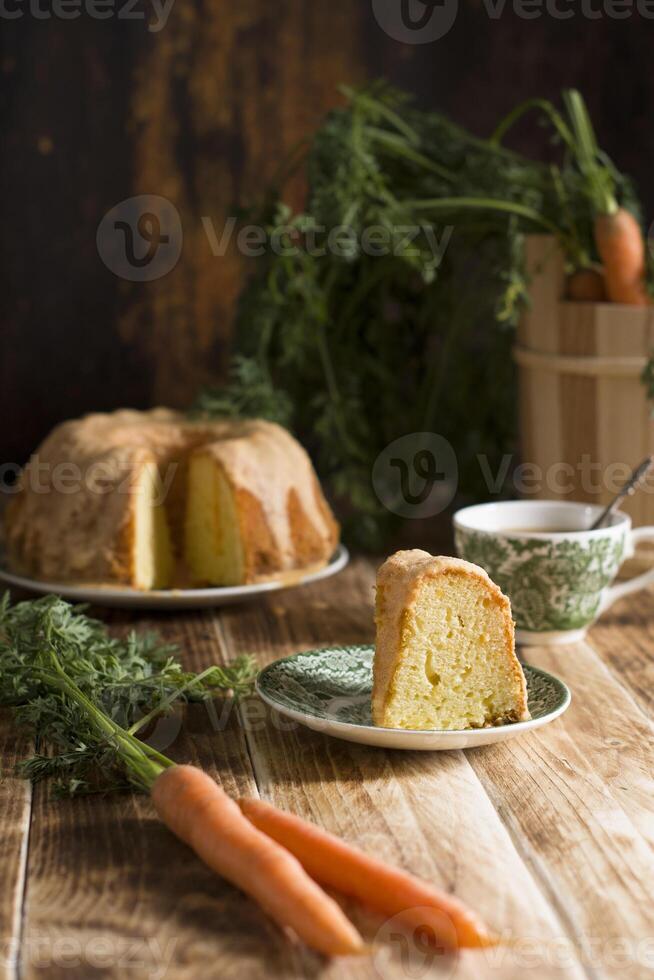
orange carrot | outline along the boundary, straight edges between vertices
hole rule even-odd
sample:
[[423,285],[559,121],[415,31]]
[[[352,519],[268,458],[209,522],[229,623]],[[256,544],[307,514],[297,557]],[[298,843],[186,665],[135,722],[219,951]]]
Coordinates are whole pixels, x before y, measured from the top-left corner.
[[168,828],[190,846],[207,865],[255,899],[281,927],[289,927],[312,948],[330,956],[362,953],[365,949],[362,938],[336,902],[311,879],[294,856],[246,820],[236,803],[204,772],[190,765],[175,765],[163,770],[151,787],[151,796],[158,814]]
[[600,213],[596,214],[594,231],[597,250],[604,266],[606,287],[608,299],[613,302],[641,306],[648,305],[650,301],[645,285],[645,249],[643,237],[638,223],[632,214],[624,208],[619,207],[608,213]]
[[607,298],[604,277],[600,269],[588,267],[578,269],[568,277],[566,295],[569,300],[580,302],[605,302]]
[[581,94],[574,89],[563,94],[572,128],[569,141],[573,148],[593,214],[595,244],[603,267],[607,297],[612,302],[641,306],[650,304],[645,284],[645,245],[639,224],[631,213],[617,204],[615,175],[599,148],[589,114]]
[[388,916],[396,917],[413,929],[430,929],[438,942],[451,948],[466,947],[482,947],[496,945],[498,941],[474,913],[453,896],[443,892],[403,871],[395,869],[355,848],[313,825],[260,800],[239,799],[239,807],[251,822],[297,857],[307,872],[320,883],[357,899]]

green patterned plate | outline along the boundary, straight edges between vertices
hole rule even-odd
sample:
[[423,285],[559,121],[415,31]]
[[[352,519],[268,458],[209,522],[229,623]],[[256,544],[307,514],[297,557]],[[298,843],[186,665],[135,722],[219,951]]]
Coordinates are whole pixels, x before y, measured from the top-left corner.
[[500,726],[460,731],[423,731],[381,728],[373,725],[370,710],[374,648],[370,646],[340,646],[307,651],[274,662],[260,672],[256,684],[260,697],[278,712],[310,728],[345,740],[383,747],[418,750],[444,750],[468,748],[503,740],[547,724],[562,714],[570,706],[571,692],[561,680],[536,667],[523,664],[528,690],[528,702],[532,720]]

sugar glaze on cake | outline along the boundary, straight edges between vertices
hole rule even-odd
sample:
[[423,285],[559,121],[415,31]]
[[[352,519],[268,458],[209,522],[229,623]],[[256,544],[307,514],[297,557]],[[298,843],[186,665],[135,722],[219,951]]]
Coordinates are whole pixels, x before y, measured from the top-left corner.
[[374,723],[387,728],[459,730],[529,719],[525,678],[515,653],[514,629],[509,600],[480,567],[459,559],[433,556],[421,550],[400,551],[386,560],[378,571],[376,601],[376,644],[374,664],[372,711]]
[[9,561],[16,571],[42,580],[124,584],[144,589],[169,587],[182,575],[189,585],[235,585],[326,563],[338,542],[338,527],[327,504],[307,453],[283,427],[261,420],[193,421],[178,413],[162,408],[146,412],[127,410],[91,415],[58,425],[37,450],[22,475],[20,489],[7,511],[6,536]]

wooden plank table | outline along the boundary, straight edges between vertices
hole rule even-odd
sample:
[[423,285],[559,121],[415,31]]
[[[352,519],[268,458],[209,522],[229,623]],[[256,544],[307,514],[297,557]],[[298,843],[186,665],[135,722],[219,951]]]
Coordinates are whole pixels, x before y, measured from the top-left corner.
[[[192,978],[403,978],[641,978],[654,975],[654,819],[653,788],[654,596],[643,592],[616,605],[591,632],[586,642],[554,649],[528,649],[526,659],[563,677],[574,691],[571,709],[553,725],[514,740],[463,752],[413,753],[383,751],[333,740],[282,720],[253,698],[236,708],[192,706],[181,721],[165,721],[159,734],[168,754],[202,765],[230,792],[263,796],[452,891],[475,907],[508,941],[501,949],[444,958],[416,943],[406,945],[390,925],[348,905],[348,911],[374,945],[371,958],[330,963],[287,940],[250,901],[208,871],[157,822],[147,798],[135,795],[57,801],[46,786],[30,787],[8,775],[13,760],[30,749],[4,713],[0,726],[4,778],[0,783],[0,881],[0,974],[5,978],[77,977]],[[321,644],[371,641],[374,563],[358,559],[345,572],[328,582],[229,609],[138,620],[180,644],[187,664],[195,669],[254,651],[262,664],[289,653]],[[117,628],[126,628],[127,616],[112,616]]]

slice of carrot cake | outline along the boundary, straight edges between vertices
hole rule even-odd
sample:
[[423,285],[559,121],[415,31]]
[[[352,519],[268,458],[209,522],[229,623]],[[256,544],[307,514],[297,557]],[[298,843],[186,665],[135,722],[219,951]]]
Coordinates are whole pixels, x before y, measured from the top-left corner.
[[390,728],[462,730],[529,719],[525,678],[515,653],[514,628],[509,600],[480,567],[457,558],[432,556],[422,550],[399,551],[386,560],[377,574],[376,619],[376,642],[372,710],[374,724]]

